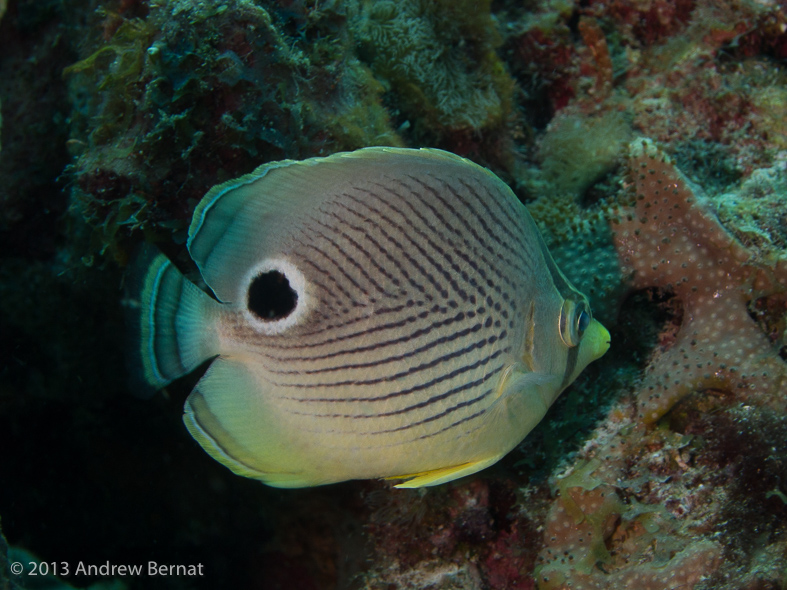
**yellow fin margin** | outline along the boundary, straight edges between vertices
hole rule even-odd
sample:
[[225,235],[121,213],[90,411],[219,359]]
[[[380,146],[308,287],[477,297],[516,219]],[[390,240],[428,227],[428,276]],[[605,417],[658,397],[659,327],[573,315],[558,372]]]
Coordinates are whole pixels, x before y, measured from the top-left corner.
[[500,460],[503,455],[498,455],[493,458],[461,464],[454,466],[446,467],[420,473],[390,477],[384,478],[388,480],[397,479],[407,479],[409,480],[393,486],[402,489],[410,489],[437,485],[455,480],[465,476],[473,474],[484,469]]

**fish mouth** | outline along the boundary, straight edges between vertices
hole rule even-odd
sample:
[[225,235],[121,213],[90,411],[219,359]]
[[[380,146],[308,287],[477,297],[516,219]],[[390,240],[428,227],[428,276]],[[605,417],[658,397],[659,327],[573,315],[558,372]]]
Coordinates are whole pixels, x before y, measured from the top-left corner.
[[597,320],[593,319],[585,334],[583,340],[588,340],[592,354],[594,360],[600,358],[609,350],[611,343],[611,337],[607,329]]

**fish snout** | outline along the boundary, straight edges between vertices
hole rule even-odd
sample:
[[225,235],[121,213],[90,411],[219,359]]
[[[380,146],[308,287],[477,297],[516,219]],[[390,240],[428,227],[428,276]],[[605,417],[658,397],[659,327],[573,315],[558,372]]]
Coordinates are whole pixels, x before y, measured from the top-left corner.
[[597,320],[593,319],[585,334],[583,341],[587,342],[591,356],[593,360],[600,358],[608,351],[611,343],[611,338],[607,329]]

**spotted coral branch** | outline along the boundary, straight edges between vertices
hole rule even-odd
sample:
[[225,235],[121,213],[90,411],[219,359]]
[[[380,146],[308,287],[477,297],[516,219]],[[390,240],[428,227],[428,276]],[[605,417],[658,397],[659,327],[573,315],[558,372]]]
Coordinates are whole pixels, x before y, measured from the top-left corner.
[[695,193],[667,157],[649,141],[639,139],[630,145],[628,184],[636,197],[635,206],[619,210],[613,227],[614,239],[624,273],[630,275],[631,289],[655,288],[674,293],[683,306],[683,320],[675,339],[668,349],[657,352],[643,378],[637,394],[640,418],[649,424],[658,420],[682,398],[693,391],[712,389],[733,394],[741,400],[783,409],[787,401],[783,393],[787,385],[787,366],[767,337],[748,313],[747,305],[754,299],[787,290],[787,265],[784,259],[771,266],[759,260],[723,228],[700,196]]

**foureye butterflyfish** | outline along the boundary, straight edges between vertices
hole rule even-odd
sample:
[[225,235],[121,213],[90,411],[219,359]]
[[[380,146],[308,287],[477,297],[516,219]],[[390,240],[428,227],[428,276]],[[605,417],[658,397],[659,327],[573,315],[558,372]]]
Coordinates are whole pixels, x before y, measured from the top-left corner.
[[185,402],[184,421],[190,433],[210,455],[236,473],[279,487],[303,487],[361,478],[404,478],[399,487],[430,486],[472,474],[500,460],[534,428],[560,393],[592,362],[608,350],[609,333],[591,314],[588,301],[557,268],[531,216],[503,181],[486,169],[458,156],[435,149],[368,148],[323,158],[269,163],[242,177],[212,188],[197,206],[189,230],[187,248],[213,297],[192,283],[161,253],[149,264],[133,299],[139,337],[136,349],[144,381],[154,390],[214,359]]

